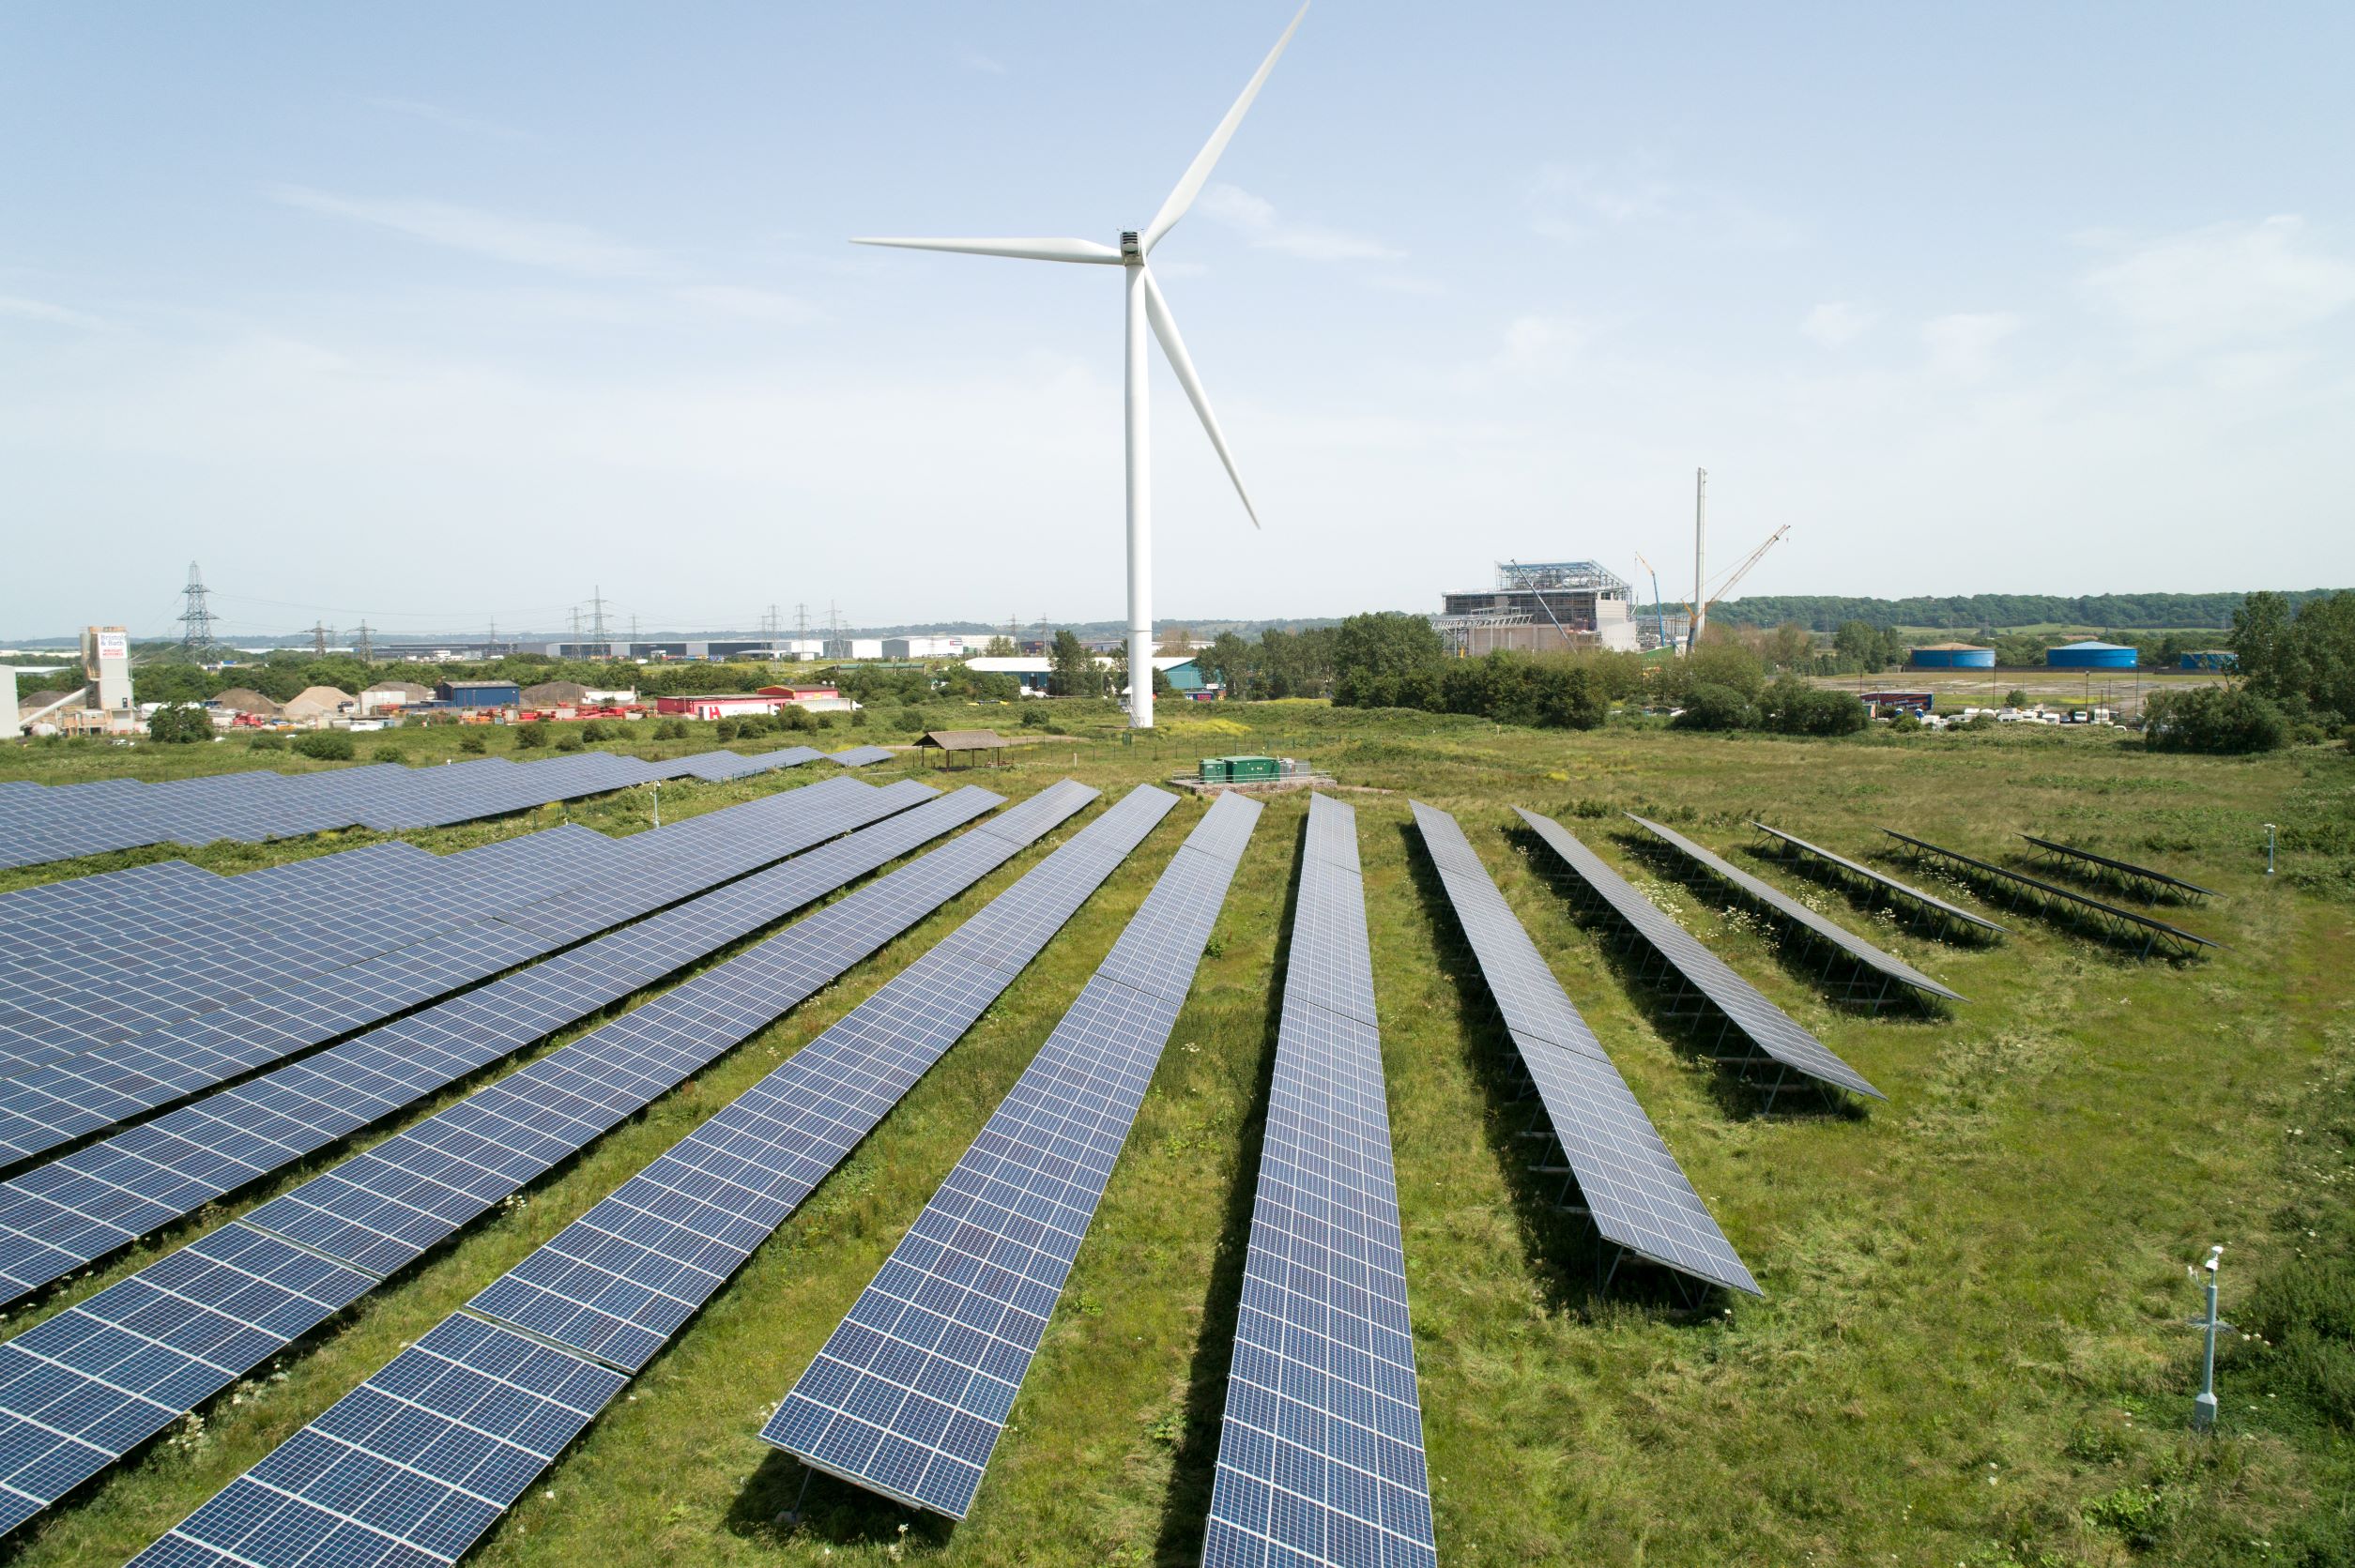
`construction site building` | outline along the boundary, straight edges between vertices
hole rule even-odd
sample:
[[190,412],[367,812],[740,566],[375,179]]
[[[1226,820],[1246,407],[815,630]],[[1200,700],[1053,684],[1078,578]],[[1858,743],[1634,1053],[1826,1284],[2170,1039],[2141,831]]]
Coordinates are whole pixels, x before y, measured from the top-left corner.
[[1591,648],[1634,652],[1641,645],[1629,584],[1595,561],[1498,564],[1492,588],[1445,593],[1442,614],[1433,620],[1449,653],[1476,658],[1492,651],[1550,652]]

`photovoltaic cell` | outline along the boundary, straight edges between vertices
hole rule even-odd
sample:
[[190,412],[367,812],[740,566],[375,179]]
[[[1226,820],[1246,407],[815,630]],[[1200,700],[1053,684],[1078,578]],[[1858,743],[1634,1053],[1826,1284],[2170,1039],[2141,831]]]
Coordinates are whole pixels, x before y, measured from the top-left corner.
[[[312,1542],[339,1530],[405,1555],[402,1560],[450,1562],[457,1559],[619,1389],[627,1372],[641,1368],[971,1025],[1175,802],[1167,793],[1142,786],[1049,857],[911,967],[455,1314],[177,1528],[148,1554],[152,1561],[273,1567],[304,1561]],[[400,1406],[406,1391],[451,1375],[445,1342],[528,1347],[552,1361],[510,1381],[529,1392],[557,1386],[572,1392],[537,1409],[530,1444],[482,1447],[503,1463],[460,1469],[436,1459],[450,1439],[443,1422],[376,1419]],[[1018,814],[1059,821],[1096,793],[1067,782],[1002,817],[988,830],[1028,832]],[[1019,951],[997,940],[1010,927],[1028,934]]]
[[[1243,796],[1220,796],[1181,847],[1119,942],[893,1255],[762,1430],[762,1438],[808,1463],[882,1495],[956,1518],[966,1514],[1181,1008],[1205,939],[1262,808]],[[1155,951],[1155,943],[1192,944],[1184,953]]]
[[1649,946],[1759,1054],[1788,1070],[1830,1086],[1881,1100],[1887,1097],[1662,912],[1605,862],[1552,819],[1517,807],[1518,814],[1570,867],[1592,892]]
[[1977,914],[1850,859],[1753,819],[1750,825],[1778,843],[1812,857],[1841,872],[1857,876],[1874,888],[1908,900],[1942,917],[1991,934],[2002,934],[2006,928]]
[[1569,1001],[1450,815],[1415,801],[1417,827],[1438,867],[1445,893],[1495,1001],[1543,1115],[1543,1128],[1563,1155],[1563,1173],[1575,1184],[1597,1231],[1613,1246],[1710,1284],[1762,1293],[1591,1030]]
[[1209,1568],[1259,1568],[1272,1561],[1354,1568],[1436,1564],[1382,1061],[1352,809],[1320,795],[1313,797],[1285,981],[1284,1000],[1203,1558]]
[[[725,1054],[1017,851],[1018,845],[986,830],[963,835],[815,913],[772,937],[263,1206],[200,1244],[230,1233],[257,1235],[365,1288],[419,1256]],[[119,1347],[108,1341],[82,1359],[74,1347],[98,1339],[88,1319],[94,1309],[169,1278],[191,1246],[0,1346],[0,1531],[14,1527],[259,1362],[225,1349],[175,1374],[167,1397],[152,1392],[133,1406],[115,1398]],[[1003,802],[971,786],[793,861],[810,875],[840,878],[864,855],[869,870]],[[155,1305],[161,1332],[192,1313],[227,1314],[217,1284]],[[315,1312],[283,1302],[269,1326],[288,1341],[329,1318],[340,1304],[316,1292]],[[21,1384],[49,1417],[39,1417],[8,1396]],[[61,1344],[57,1355],[38,1354],[51,1341],[19,1347],[43,1331]],[[88,1423],[61,1419],[87,1409]]]
[[829,759],[845,768],[858,768],[892,759],[894,754],[886,748],[873,745],[864,745],[830,754]]
[[1954,1000],[1965,998],[1913,967],[1860,938],[1808,906],[1669,828],[1630,813],[1626,815],[1657,838],[1777,915],[1802,927],[1872,970],[1933,996]]

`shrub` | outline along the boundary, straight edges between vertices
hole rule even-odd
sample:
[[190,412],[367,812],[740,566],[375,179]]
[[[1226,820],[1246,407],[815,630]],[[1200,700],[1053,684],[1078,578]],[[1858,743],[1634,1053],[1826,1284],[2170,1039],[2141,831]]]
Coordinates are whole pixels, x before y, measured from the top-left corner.
[[601,742],[613,738],[614,731],[612,725],[604,721],[588,721],[580,724],[576,732],[584,743]]
[[381,744],[372,749],[371,761],[377,763],[400,763],[403,759],[403,754],[399,747],[390,744]]
[[653,738],[659,740],[682,739],[687,738],[688,728],[686,722],[676,717],[658,721],[653,729]]
[[850,725],[855,728],[863,728],[867,726],[870,721],[866,708],[861,708],[852,710],[849,715]]
[[1865,727],[1869,717],[1862,704],[1852,693],[1813,686],[1794,677],[1785,676],[1763,692],[1759,701],[1762,722],[1770,729],[1788,734],[1831,735],[1857,733]]
[[1693,685],[1685,699],[1684,709],[1673,722],[1677,728],[1715,731],[1736,730],[1754,726],[1758,722],[1758,711],[1739,691],[1730,686],[1705,681]]
[[266,732],[254,736],[249,743],[249,749],[255,751],[277,751],[283,750],[286,744],[284,737],[275,733]]
[[1048,716],[1040,703],[1033,701],[1025,705],[1021,711],[1021,724],[1027,728],[1045,728],[1048,722]]
[[2027,707],[2028,703],[2027,695],[2024,690],[2014,688],[2005,695],[2004,706],[2016,708]]
[[812,713],[796,703],[788,707],[780,716],[781,728],[789,732],[807,731],[815,727]]
[[515,743],[518,749],[538,749],[546,747],[550,742],[549,727],[544,721],[534,721],[516,727]]
[[483,754],[488,751],[484,738],[478,734],[469,734],[461,738],[458,743],[459,752],[471,754]]
[[1919,718],[1910,711],[1901,711],[1893,717],[1890,723],[1890,728],[1893,733],[1910,733],[1921,731],[1924,727]]
[[2238,754],[2271,751],[2288,744],[2292,728],[2287,718],[2274,703],[2239,687],[2211,686],[2160,693],[2150,698],[2146,710],[2146,742],[2153,750],[2224,754]]
[[294,740],[293,748],[297,753],[315,760],[337,761],[350,761],[356,757],[356,748],[348,734],[329,731],[304,734]]
[[565,733],[557,738],[554,743],[556,751],[566,753],[578,753],[584,749],[584,741],[577,733]]
[[153,739],[163,743],[181,744],[209,740],[214,733],[209,716],[202,707],[190,705],[174,705],[158,708],[149,721],[148,733]]
[[738,723],[733,720],[723,719],[716,723],[714,732],[716,740],[723,743],[734,740],[740,732]]

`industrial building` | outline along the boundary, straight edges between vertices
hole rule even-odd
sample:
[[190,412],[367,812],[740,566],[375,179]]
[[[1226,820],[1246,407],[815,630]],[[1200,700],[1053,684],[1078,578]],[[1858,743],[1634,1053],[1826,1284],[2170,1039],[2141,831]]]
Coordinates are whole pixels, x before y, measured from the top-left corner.
[[2186,671],[2232,671],[2237,669],[2237,653],[2227,649],[2185,651],[2179,657],[2179,668]]
[[1910,667],[1927,669],[1993,669],[1996,663],[1994,647],[1960,642],[1948,642],[1917,647],[1910,650],[1909,661]]
[[446,681],[438,682],[436,688],[436,700],[459,708],[510,708],[519,706],[520,689],[516,682],[489,680]]
[[2046,665],[2051,668],[2131,670],[2137,664],[2138,651],[2133,647],[2095,640],[2087,640],[2046,649]]
[[46,689],[20,706],[14,699],[14,671],[8,675],[10,717],[17,721],[7,733],[135,734],[142,728],[142,714],[133,698],[128,630],[119,626],[93,626],[84,628],[81,640],[83,682],[77,686]]
[[1593,560],[1542,563],[1499,562],[1493,588],[1446,593],[1434,624],[1450,654],[1476,657],[1501,650],[1545,652],[1588,647],[1634,652],[1641,645],[1632,613],[1633,594],[1629,584]]
[[662,714],[700,720],[774,715],[790,702],[788,698],[755,693],[657,696],[655,708]]

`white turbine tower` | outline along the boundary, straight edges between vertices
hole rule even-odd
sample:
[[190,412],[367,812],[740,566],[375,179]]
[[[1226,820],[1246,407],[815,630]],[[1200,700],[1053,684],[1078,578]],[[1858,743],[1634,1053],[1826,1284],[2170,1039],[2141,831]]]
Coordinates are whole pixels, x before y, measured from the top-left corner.
[[1118,248],[1080,238],[858,238],[853,243],[1048,261],[1121,266],[1125,271],[1125,416],[1128,637],[1132,726],[1150,729],[1153,722],[1152,663],[1153,660],[1148,368],[1145,336],[1148,326],[1193,404],[1256,529],[1260,524],[1166,301],[1146,263],[1151,251],[1188,211],[1307,11],[1304,5],[1145,230],[1121,232]]

